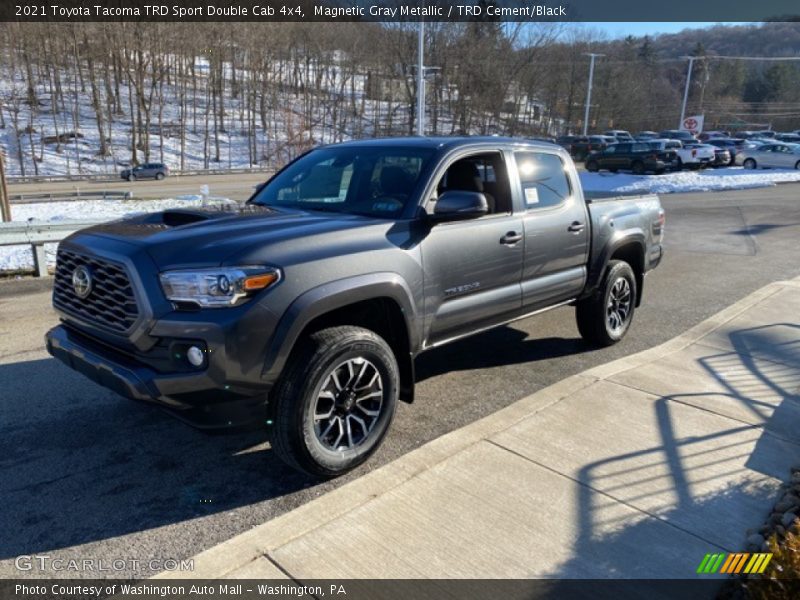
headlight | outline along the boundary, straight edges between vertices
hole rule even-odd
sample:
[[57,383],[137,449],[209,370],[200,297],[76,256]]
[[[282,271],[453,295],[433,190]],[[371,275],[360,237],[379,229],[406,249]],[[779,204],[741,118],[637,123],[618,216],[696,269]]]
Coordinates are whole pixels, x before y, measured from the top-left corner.
[[204,308],[218,308],[241,304],[249,296],[278,282],[280,278],[280,271],[273,268],[254,266],[245,267],[225,267],[208,269],[167,271],[159,275],[163,291],[170,301],[180,303],[192,303]]

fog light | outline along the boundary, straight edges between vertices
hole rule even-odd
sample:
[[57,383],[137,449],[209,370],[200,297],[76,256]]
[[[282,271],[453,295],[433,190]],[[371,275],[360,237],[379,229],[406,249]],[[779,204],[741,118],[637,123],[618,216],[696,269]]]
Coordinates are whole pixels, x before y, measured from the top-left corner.
[[188,348],[186,355],[188,360],[191,365],[195,367],[199,367],[203,365],[204,361],[204,353],[202,349],[196,346],[192,346]]

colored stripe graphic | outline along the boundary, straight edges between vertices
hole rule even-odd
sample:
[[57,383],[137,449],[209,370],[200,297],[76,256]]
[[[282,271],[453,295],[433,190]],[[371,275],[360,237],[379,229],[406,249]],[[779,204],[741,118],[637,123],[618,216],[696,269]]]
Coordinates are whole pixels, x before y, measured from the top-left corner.
[[698,567],[696,571],[696,573],[700,574],[705,572],[705,568],[711,556],[711,554],[706,554]]
[[764,572],[772,557],[772,553],[708,553],[703,558],[696,570],[697,574],[714,574],[718,572],[722,574],[737,574],[742,573],[747,574],[756,573],[760,574]]

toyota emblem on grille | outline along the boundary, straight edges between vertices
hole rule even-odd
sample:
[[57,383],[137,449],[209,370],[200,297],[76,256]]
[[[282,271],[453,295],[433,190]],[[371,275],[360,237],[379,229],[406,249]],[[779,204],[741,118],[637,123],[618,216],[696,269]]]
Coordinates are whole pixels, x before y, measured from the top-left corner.
[[86,298],[91,293],[93,281],[90,270],[85,266],[81,265],[74,270],[72,276],[72,286],[77,296],[82,299]]

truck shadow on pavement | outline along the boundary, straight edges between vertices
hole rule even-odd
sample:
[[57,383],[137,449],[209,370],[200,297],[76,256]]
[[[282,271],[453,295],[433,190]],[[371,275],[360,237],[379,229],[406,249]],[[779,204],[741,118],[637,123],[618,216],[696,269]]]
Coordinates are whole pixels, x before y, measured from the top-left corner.
[[[227,436],[209,436],[170,417],[158,408],[126,400],[70,371],[52,358],[0,365],[0,478],[0,560],[93,542],[246,506],[247,514],[237,515],[235,528],[243,530],[276,515],[256,506],[260,503],[318,483],[288,468],[269,451],[264,431]],[[226,531],[225,538],[239,532]],[[150,549],[157,553],[158,543]]]
[[[559,578],[586,577],[587,569],[630,578],[697,578],[696,569],[706,553],[764,551],[763,547],[747,542],[748,534],[759,530],[769,516],[792,466],[800,466],[800,326],[787,322],[732,331],[721,344],[698,342],[699,356],[693,357],[693,366],[719,384],[714,392],[709,384],[695,392],[656,396],[652,406],[651,425],[643,425],[640,417],[631,426],[655,427],[655,445],[585,463],[577,472],[578,485],[576,508],[577,536],[573,544],[573,557],[547,576]],[[638,517],[621,517],[618,502],[642,512]],[[659,597],[657,586],[648,589],[648,597]],[[694,424],[696,409],[702,413]],[[674,589],[664,588],[666,598]]]
[[[420,382],[433,377],[454,371],[465,371],[517,364],[525,364],[598,350],[579,338],[563,338],[559,337],[529,338],[529,333],[508,326],[498,328],[425,352],[416,363],[416,381]],[[498,348],[507,348],[509,352],[498,352]]]

